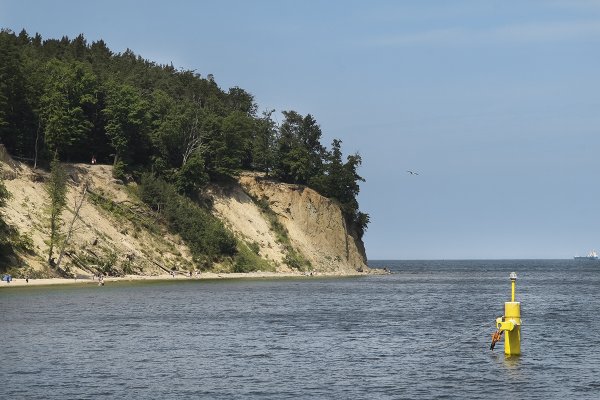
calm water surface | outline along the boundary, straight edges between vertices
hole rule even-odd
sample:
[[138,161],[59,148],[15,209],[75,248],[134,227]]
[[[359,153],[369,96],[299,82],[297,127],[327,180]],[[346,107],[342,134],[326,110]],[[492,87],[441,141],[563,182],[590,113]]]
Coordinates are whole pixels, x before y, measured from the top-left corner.
[[[0,290],[0,399],[197,398],[254,399],[318,398],[357,399],[459,398],[464,399],[501,398],[547,399],[551,398],[600,399],[600,264],[577,263],[571,260],[508,261],[373,261],[372,266],[389,266],[395,274],[360,278],[169,282],[126,284],[110,283],[106,286],[28,288]],[[503,303],[510,298],[509,271],[518,272],[517,297],[522,309],[522,356],[505,358],[502,341],[492,353],[489,348],[495,318],[503,313]]]

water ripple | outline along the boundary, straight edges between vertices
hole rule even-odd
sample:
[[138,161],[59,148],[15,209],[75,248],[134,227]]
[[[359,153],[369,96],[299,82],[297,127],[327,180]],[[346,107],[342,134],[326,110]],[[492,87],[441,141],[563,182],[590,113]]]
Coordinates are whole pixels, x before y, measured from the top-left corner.
[[[600,305],[600,269],[567,261],[507,261],[385,262],[380,264],[393,268],[395,275],[347,279],[280,280],[116,285],[103,287],[50,288],[22,291],[0,291],[0,331],[4,345],[0,367],[0,398],[62,399],[213,398],[244,399],[349,398],[389,399],[404,398],[447,398],[478,399],[497,396],[534,399],[561,398],[594,398],[600,391],[600,356],[598,352],[600,323],[596,315]],[[523,306],[522,357],[504,357],[501,343],[494,352],[488,350],[495,317],[500,316],[509,292],[508,272],[519,272],[517,295]]]

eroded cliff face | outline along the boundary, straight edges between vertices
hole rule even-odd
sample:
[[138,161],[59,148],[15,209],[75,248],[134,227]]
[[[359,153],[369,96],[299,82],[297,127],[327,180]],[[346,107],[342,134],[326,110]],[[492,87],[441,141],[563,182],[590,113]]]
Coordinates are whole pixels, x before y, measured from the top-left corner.
[[[88,190],[73,226],[73,233],[63,261],[64,266],[76,276],[91,276],[93,271],[108,265],[121,273],[151,275],[166,274],[165,269],[179,268],[190,264],[192,258],[189,250],[178,236],[168,233],[166,227],[157,225],[155,230],[149,230],[130,221],[124,211],[129,212],[130,216],[144,218],[141,214],[136,215],[130,213],[142,210],[146,206],[130,194],[126,186],[112,178],[112,167],[105,165],[63,164],[68,176],[67,205],[61,217],[62,231],[64,235],[73,219],[77,203],[81,201],[83,185],[87,184]],[[29,266],[29,271],[41,271],[50,277],[53,273],[47,267],[49,228],[47,211],[48,201],[44,186],[49,173],[39,170],[33,170],[24,164],[14,161],[5,153],[0,152],[0,164],[7,188],[11,194],[6,207],[1,211],[6,222],[17,229],[19,233],[31,241],[30,252],[20,253],[21,259],[11,267]],[[98,204],[102,199],[109,199],[112,205],[120,209],[109,212]]]
[[233,187],[226,192],[215,193],[215,210],[231,229],[242,236],[248,241],[256,241],[261,246],[261,255],[278,263],[278,270],[286,270],[284,246],[279,243],[255,200],[265,201],[276,215],[278,220],[286,229],[292,246],[308,260],[315,271],[347,273],[367,270],[365,250],[361,240],[355,238],[346,223],[339,206],[333,201],[322,196],[312,189],[299,185],[284,184],[266,179],[257,174],[248,174],[239,177],[239,188]]
[[[289,265],[290,247],[302,258],[310,262],[311,270],[343,275],[368,270],[362,242],[353,237],[336,203],[303,186],[278,183],[254,174],[242,174],[237,183],[223,187],[213,187],[210,191],[214,201],[213,213],[218,217],[242,240],[251,245],[280,272],[299,272]],[[125,184],[112,178],[112,167],[107,165],[64,164],[68,177],[67,206],[62,216],[63,234],[73,219],[76,207],[82,196],[84,185],[88,188],[73,228],[73,234],[63,262],[75,276],[90,275],[92,270],[108,265],[113,266],[118,273],[153,275],[163,274],[172,268],[186,270],[194,264],[189,249],[179,236],[169,233],[167,227],[161,225],[135,195],[135,183]],[[4,220],[30,242],[30,252],[20,253],[20,261],[15,261],[13,267],[28,266],[33,270],[48,272],[47,261],[49,229],[46,209],[48,200],[43,186],[49,174],[40,170],[33,170],[24,164],[13,160],[0,145],[0,164],[7,189],[12,195],[2,212]],[[286,243],[281,240],[281,233],[273,229],[274,218],[285,228]],[[268,204],[268,213],[256,203]]]

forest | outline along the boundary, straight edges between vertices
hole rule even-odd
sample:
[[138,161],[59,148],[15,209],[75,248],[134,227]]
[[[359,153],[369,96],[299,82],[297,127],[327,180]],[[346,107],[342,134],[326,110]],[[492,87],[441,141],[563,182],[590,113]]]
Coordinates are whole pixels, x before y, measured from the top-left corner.
[[[335,139],[328,148],[321,143],[322,131],[315,118],[292,110],[282,111],[282,123],[275,122],[274,110],[260,111],[252,95],[242,88],[221,89],[211,74],[204,76],[194,71],[177,69],[172,65],[160,65],[128,50],[122,53],[113,53],[102,39],[89,44],[82,34],[74,38],[43,39],[40,34],[30,35],[24,30],[18,34],[3,29],[0,33],[0,141],[14,157],[37,168],[48,168],[54,159],[66,162],[89,162],[93,158],[99,163],[112,165],[115,178],[141,183],[145,175],[172,184],[178,196],[194,198],[210,183],[225,182],[244,170],[263,172],[269,178],[284,182],[306,185],[339,203],[347,222],[361,238],[369,221],[368,215],[360,211],[357,197],[363,178],[357,173],[362,160],[359,154],[343,155],[341,140]],[[0,185],[0,202],[5,196]]]

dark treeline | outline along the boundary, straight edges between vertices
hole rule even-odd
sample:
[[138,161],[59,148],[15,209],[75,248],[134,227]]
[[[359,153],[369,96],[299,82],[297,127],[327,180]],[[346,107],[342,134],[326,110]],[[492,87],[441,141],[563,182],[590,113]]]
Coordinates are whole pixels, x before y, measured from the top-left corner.
[[359,211],[357,200],[361,178],[356,171],[362,161],[358,153],[343,158],[340,140],[334,140],[329,150],[320,143],[322,131],[311,114],[304,116],[294,111],[284,111],[281,126],[273,120],[273,111],[260,113],[252,95],[241,88],[235,87],[225,91],[218,87],[211,75],[203,77],[193,71],[175,69],[172,65],[159,65],[129,51],[114,54],[102,40],[89,44],[84,37],[43,40],[39,33],[32,37],[24,30],[18,34],[3,29],[0,33],[0,140],[12,154],[39,166],[47,167],[54,157],[70,162],[89,162],[93,156],[100,163],[113,163],[115,177],[131,176],[139,180],[144,172],[151,172],[156,176],[175,185],[180,193],[189,195],[203,188],[207,183],[233,176],[241,170],[261,171],[282,182],[304,184],[339,202],[348,222],[361,238],[368,221],[368,215]]

